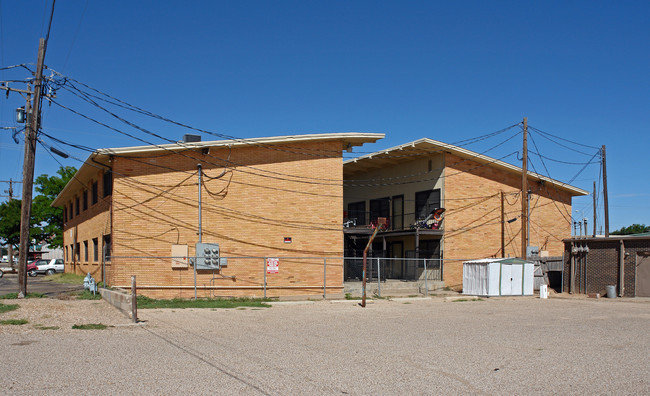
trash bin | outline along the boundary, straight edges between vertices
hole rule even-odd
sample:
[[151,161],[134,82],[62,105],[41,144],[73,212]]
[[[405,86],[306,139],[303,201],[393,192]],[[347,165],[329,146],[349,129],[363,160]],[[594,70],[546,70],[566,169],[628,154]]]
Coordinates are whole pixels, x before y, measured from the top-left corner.
[[543,299],[547,299],[548,297],[548,291],[547,286],[546,284],[542,284],[541,286],[540,284],[540,298]]
[[616,298],[616,286],[614,285],[608,285],[607,284],[606,289],[607,298]]

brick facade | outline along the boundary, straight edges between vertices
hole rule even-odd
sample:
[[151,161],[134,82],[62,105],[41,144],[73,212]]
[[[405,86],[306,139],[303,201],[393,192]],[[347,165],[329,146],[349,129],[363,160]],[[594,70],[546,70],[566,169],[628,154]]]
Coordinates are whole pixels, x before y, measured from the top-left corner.
[[624,252],[628,253],[624,258],[624,297],[636,297],[636,276],[637,254],[643,252],[650,252],[650,237],[613,237],[609,238],[589,238],[582,240],[565,240],[564,258],[565,256],[564,269],[563,292],[570,292],[571,268],[572,255],[571,246],[572,241],[576,246],[588,246],[589,252],[576,254],[575,275],[575,287],[574,292],[584,294],[597,293],[604,294],[608,285],[616,285],[617,295],[621,294],[619,288],[620,283],[619,268],[620,243],[622,239],[624,246]]
[[[444,204],[446,208],[444,224],[444,254],[445,260],[444,279],[446,286],[459,290],[462,289],[462,262],[469,259],[476,259],[488,257],[501,257],[501,192],[504,192],[505,231],[505,257],[521,257],[521,176],[447,153],[445,157],[445,197]],[[561,256],[564,249],[562,239],[571,235],[571,194],[546,183],[541,183],[529,177],[528,184],[531,191],[530,206],[530,246],[536,246],[554,256]],[[506,222],[512,219],[517,219],[511,223]]]
[[[72,198],[66,201],[63,230],[63,246],[66,272],[78,274],[85,274],[90,273],[99,283],[104,277],[103,268],[110,268],[110,262],[103,263],[104,236],[111,234],[110,210],[111,200],[110,194],[105,196],[103,189],[103,183],[104,173],[100,170],[94,170],[87,181],[82,186],[78,180],[74,180],[70,183],[75,183],[76,192]],[[93,202],[93,183],[97,189],[97,202]],[[84,210],[84,203],[83,194],[87,194],[87,208]],[[97,243],[97,258],[94,254],[94,239]],[[77,201],[80,207],[77,214]]]
[[[112,156],[113,184],[112,195],[66,224],[64,239],[66,246],[85,241],[111,231],[112,241],[111,261],[106,270],[107,285],[118,287],[130,287],[132,275],[136,275],[139,293],[157,298],[194,297],[194,271],[191,265],[172,268],[171,245],[188,245],[190,257],[194,255],[194,246],[198,241],[198,181],[197,164],[201,163],[203,172],[202,207],[202,243],[219,243],[222,257],[228,257],[228,266],[219,271],[197,270],[198,296],[264,296],[265,263],[262,257],[280,257],[280,273],[267,275],[266,296],[323,295],[323,280],[326,275],[328,297],[343,295],[343,264],[339,258],[343,256],[343,239],[341,213],[343,203],[342,180],[342,143],[339,139],[285,144],[270,147],[255,145],[228,147],[221,146],[181,152]],[[66,270],[81,273],[90,272],[100,281],[101,265],[91,260],[85,262],[81,253],[81,260],[73,260]],[[324,257],[330,257],[324,270]],[[285,238],[291,238],[291,243],[285,243]]]

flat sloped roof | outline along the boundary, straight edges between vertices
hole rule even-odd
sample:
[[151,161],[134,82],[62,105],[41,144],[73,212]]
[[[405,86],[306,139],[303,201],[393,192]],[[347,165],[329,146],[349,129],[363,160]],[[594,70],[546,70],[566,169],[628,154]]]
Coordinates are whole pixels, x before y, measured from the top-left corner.
[[[423,138],[418,140],[410,142],[397,146],[382,150],[344,161],[344,173],[353,173],[366,170],[380,168],[385,166],[412,160],[419,157],[424,157],[436,152],[448,152],[462,158],[466,158],[513,174],[522,174],[522,168],[488,156],[481,154],[456,146],[427,138]],[[536,180],[543,181],[568,192],[574,196],[588,195],[589,193],[582,189],[536,173],[528,171],[528,178]]]
[[344,133],[329,133],[292,135],[211,141],[191,142],[180,142],[156,145],[98,149],[91,153],[70,181],[59,194],[56,199],[52,202],[52,206],[62,206],[68,195],[78,183],[87,183],[98,168],[109,167],[109,160],[112,155],[142,157],[161,152],[170,152],[202,149],[200,148],[224,147],[268,146],[306,142],[331,141],[342,141],[345,145],[344,149],[349,150],[355,146],[360,146],[366,143],[373,143],[386,136],[382,133],[342,132]]

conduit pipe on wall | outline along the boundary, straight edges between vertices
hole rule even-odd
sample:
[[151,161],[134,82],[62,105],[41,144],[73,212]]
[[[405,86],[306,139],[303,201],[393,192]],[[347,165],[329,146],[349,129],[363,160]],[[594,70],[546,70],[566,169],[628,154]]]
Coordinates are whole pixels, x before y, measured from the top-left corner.
[[625,289],[624,283],[624,279],[625,251],[625,246],[623,240],[620,240],[619,253],[619,286],[618,290],[619,290],[618,296],[623,297]]

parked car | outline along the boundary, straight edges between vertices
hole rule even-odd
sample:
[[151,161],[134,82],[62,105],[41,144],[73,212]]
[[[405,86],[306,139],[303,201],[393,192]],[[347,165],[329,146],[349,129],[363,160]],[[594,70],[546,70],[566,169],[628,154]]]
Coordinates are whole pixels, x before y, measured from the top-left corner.
[[37,276],[37,262],[41,260],[37,260],[27,264],[27,272],[29,276],[33,277]]
[[[37,268],[36,264],[37,260],[27,264],[27,271],[28,275],[33,277],[38,275],[37,274]],[[8,265],[1,265],[0,268],[0,278],[2,278],[3,277],[5,273],[17,273],[17,268],[13,268]]]
[[64,272],[64,259],[48,259],[50,260],[41,259],[36,262],[37,267],[36,272],[39,274],[44,274],[51,275],[57,272]]

